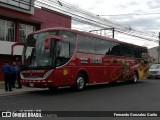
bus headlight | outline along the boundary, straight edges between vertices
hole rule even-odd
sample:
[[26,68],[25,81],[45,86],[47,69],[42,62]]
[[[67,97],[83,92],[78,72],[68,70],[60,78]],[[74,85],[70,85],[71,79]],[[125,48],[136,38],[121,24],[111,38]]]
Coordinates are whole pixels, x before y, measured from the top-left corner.
[[24,79],[24,77],[22,73],[20,71],[20,75],[21,79]]
[[45,73],[43,77],[44,79],[48,77],[51,73],[53,70],[49,70],[49,71]]

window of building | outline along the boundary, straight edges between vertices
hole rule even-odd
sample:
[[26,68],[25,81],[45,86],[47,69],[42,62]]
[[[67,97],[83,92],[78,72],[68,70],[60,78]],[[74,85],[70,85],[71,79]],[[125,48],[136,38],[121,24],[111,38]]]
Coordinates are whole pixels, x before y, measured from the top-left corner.
[[29,0],[1,0],[1,2],[14,6],[15,6],[22,9],[30,10],[30,9],[32,5],[31,6],[32,3],[31,2],[33,1]]
[[33,32],[35,31],[35,27],[30,25],[22,24],[20,24],[19,33],[19,41],[22,42],[27,42],[25,41],[27,36],[28,35]]
[[15,40],[15,23],[13,22],[0,19],[0,41],[7,41],[14,42]]

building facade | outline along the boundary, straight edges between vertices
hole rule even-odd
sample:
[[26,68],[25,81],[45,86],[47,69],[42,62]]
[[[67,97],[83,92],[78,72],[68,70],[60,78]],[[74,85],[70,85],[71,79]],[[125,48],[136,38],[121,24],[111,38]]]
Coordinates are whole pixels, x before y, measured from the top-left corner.
[[[47,28],[54,27],[64,27],[71,28],[71,17],[54,11],[49,10],[46,8],[41,8],[34,7],[34,0],[0,0],[0,68],[2,68],[2,66],[5,62],[6,60],[10,60],[10,64],[18,58],[20,59],[21,57],[23,47],[16,47],[14,55],[16,56],[11,56],[11,46],[16,42],[25,42],[25,40],[26,36],[34,31]],[[0,80],[3,80],[3,76],[1,70],[0,73]]]

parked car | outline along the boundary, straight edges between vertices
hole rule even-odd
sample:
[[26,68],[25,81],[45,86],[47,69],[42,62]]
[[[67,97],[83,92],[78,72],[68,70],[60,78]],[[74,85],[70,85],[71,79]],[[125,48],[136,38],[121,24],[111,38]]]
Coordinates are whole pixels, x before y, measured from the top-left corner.
[[160,64],[153,64],[150,66],[149,73],[149,77],[148,75],[149,80],[151,78],[160,78]]

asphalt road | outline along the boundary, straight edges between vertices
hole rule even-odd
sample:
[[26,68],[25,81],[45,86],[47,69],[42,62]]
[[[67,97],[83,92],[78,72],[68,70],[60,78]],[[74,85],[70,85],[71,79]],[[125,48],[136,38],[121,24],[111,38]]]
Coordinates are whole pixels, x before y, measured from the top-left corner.
[[160,79],[154,79],[150,80],[142,80],[137,83],[138,84],[123,83],[119,83],[115,85],[106,84],[104,85],[100,85],[88,86],[85,90],[80,92],[76,92],[69,88],[64,88],[57,91],[51,91],[47,90],[26,92],[23,94],[12,95],[6,96],[0,96],[0,111],[15,110],[15,111],[20,110],[32,110],[53,111],[160,111]]

